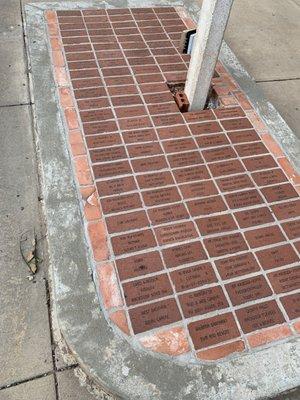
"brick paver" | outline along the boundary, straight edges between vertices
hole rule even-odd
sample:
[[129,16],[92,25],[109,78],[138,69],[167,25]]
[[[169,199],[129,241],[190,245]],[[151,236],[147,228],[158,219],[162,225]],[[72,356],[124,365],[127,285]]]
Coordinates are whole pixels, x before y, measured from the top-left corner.
[[274,340],[287,339],[299,331],[299,249],[300,221],[299,178],[251,106],[226,70],[218,62],[212,84],[219,98],[220,108],[182,114],[177,107],[167,83],[184,82],[190,58],[178,49],[181,31],[192,25],[181,10],[170,7],[151,8],[46,12],[54,72],[69,134],[70,149],[82,198],[83,209],[95,261],[101,299],[108,316],[124,333],[135,336],[147,348],[176,356],[189,351],[199,360],[212,361],[237,352],[248,351]]

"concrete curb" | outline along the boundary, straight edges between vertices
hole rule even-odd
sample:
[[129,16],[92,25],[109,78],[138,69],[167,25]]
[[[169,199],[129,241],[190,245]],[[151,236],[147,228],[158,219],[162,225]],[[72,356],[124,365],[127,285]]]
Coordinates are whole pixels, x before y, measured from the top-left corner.
[[[235,360],[229,360],[213,365],[183,365],[162,357],[155,357],[141,350],[136,350],[109,326],[100,308],[92,278],[91,260],[69,154],[67,149],[64,124],[58,107],[56,93],[48,51],[43,11],[47,9],[64,9],[106,7],[128,7],[152,5],[167,5],[165,1],[115,1],[105,2],[81,2],[75,3],[61,2],[28,4],[25,8],[26,20],[27,48],[30,60],[31,86],[34,103],[35,122],[38,152],[41,169],[50,263],[53,282],[53,295],[55,311],[60,330],[69,347],[85,372],[104,388],[103,397],[106,391],[119,399],[194,400],[206,399],[217,400],[250,400],[267,398],[296,387],[300,384],[300,350],[299,341],[293,340],[287,343],[276,345],[251,354],[246,354]],[[222,48],[221,59],[225,65],[243,89],[287,155],[298,169],[300,146],[298,141],[274,108],[262,98],[255,84],[239,64],[229,48],[224,44]],[[186,0],[185,5],[190,15],[196,16],[198,8],[191,2]],[[171,1],[172,6],[181,4]]]

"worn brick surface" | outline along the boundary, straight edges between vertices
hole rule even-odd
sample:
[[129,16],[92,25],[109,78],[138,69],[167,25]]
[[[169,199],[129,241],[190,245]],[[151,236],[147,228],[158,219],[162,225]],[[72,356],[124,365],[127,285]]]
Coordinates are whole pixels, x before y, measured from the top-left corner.
[[153,9],[71,10],[67,12],[57,12],[57,22],[50,22],[49,29],[53,68],[66,127],[84,214],[88,222],[87,231],[97,267],[101,297],[111,320],[126,334],[139,334],[140,342],[145,348],[175,356],[190,351],[197,360],[211,361],[266,344],[273,340],[285,340],[297,331],[290,329],[290,320],[297,327],[300,310],[299,302],[300,208],[299,192],[295,188],[300,179],[253,109],[249,102],[219,62],[213,83],[220,105],[217,109],[181,113],[167,83],[184,83],[190,57],[179,52],[179,38],[186,25],[173,7],[158,7]]

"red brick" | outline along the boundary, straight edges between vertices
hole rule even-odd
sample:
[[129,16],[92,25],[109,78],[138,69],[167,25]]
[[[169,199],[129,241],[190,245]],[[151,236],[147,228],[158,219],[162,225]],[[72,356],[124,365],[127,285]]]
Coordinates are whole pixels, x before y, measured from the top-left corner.
[[284,223],[281,225],[289,239],[291,240],[300,238],[300,219],[297,220]]
[[300,260],[299,258],[290,244],[285,244],[285,245],[273,247],[270,249],[263,250],[256,252],[256,254],[261,265],[265,270],[271,269],[294,263]]
[[269,273],[268,277],[273,288],[276,293],[284,293],[295,290],[299,290],[300,286],[300,267],[297,266],[292,268],[286,269],[281,269],[275,272]]
[[78,157],[74,159],[76,175],[76,177],[80,185],[88,185],[93,184],[93,180],[91,174],[90,167],[88,163],[87,157],[83,156],[85,157]]
[[146,108],[143,106],[132,106],[128,107],[118,107],[114,109],[114,110],[116,114],[117,118],[128,118],[133,117],[146,115],[147,113]]
[[122,306],[123,304],[116,275],[115,273],[113,264],[109,263],[105,263],[107,264],[101,265],[97,267],[97,272],[99,284],[99,291],[101,295],[103,304],[105,309],[109,309]]
[[268,155],[262,155],[264,156],[252,157],[243,159],[243,162],[245,166],[248,171],[255,171],[265,169],[276,168],[277,166],[276,162],[275,161],[272,156]]
[[220,147],[222,148],[203,150],[202,152],[203,156],[207,162],[212,162],[224,160],[237,157],[235,152],[232,147],[228,146],[226,147]]
[[225,130],[230,131],[236,130],[253,128],[251,123],[250,122],[247,118],[238,118],[236,119],[222,120],[221,123]]
[[74,70],[89,69],[93,69],[97,68],[97,65],[95,61],[93,60],[87,60],[89,61],[84,61],[68,62],[68,67],[70,71]]
[[156,116],[152,118],[155,125],[156,126],[165,126],[181,124],[183,123],[183,120],[181,115],[178,111],[178,114],[173,114]]
[[152,126],[152,124],[149,118],[150,117],[144,116],[142,117],[130,118],[126,118],[119,120],[119,125],[122,130],[140,129],[150,127]]
[[106,222],[108,231],[110,233],[124,232],[124,231],[143,228],[149,226],[150,224],[145,211],[138,211],[129,213],[113,216],[106,218]]
[[90,222],[87,227],[93,253],[94,259],[97,261],[103,261],[108,259],[109,254],[108,250],[106,234],[106,230],[103,222],[101,221],[97,221],[99,222]]
[[247,339],[250,346],[250,347],[254,348],[260,346],[262,346],[271,342],[284,339],[292,335],[292,333],[290,329],[287,325],[282,325],[280,326],[266,329],[248,336]]
[[290,295],[279,298],[284,307],[290,319],[300,318],[300,293],[297,293]]
[[188,129],[185,125],[180,125],[182,126],[171,126],[167,128],[161,128],[157,129],[158,135],[159,136],[161,140],[167,139],[171,139],[189,136],[191,136]]
[[173,101],[173,97],[171,93],[169,92],[161,92],[163,93],[158,93],[144,94],[144,99],[147,104],[160,104],[164,102],[168,102]]
[[217,133],[222,131],[222,129],[219,123],[215,121],[211,122],[207,122],[194,124],[190,124],[190,128],[193,134],[196,135],[208,134],[213,133]]
[[207,249],[210,256],[213,257],[217,257],[228,254],[232,254],[238,252],[249,249],[241,233],[235,233],[233,234],[228,234],[226,235],[208,239],[204,239],[204,243]]
[[292,198],[299,197],[298,193],[297,192],[292,185],[288,183],[289,184],[283,184],[270,187],[262,188],[261,190],[268,202],[272,202],[284,200]]
[[232,193],[225,195],[226,202],[227,202],[230,209],[240,208],[247,207],[260,204],[264,202],[262,198],[257,190],[249,190],[245,191]]
[[155,187],[170,185],[174,183],[174,181],[170,172],[157,172],[157,173],[138,175],[136,176],[140,189],[145,189]]
[[164,141],[163,144],[164,149],[166,153],[175,153],[184,151],[193,150],[197,148],[193,139],[189,138],[188,139],[172,140]]
[[273,326],[284,322],[284,318],[282,314],[277,305],[275,300],[270,300],[272,301],[265,302],[240,309],[236,310],[236,314],[239,321],[243,330],[246,334],[257,330]]
[[[158,74],[150,74],[136,75],[136,79],[138,84],[148,83],[157,82],[164,82],[164,79],[162,75],[157,73]],[[136,60],[135,65],[137,65],[138,64]],[[157,117],[156,117],[154,118],[159,118]]]
[[205,134],[195,138],[200,149],[208,147],[213,147],[222,146],[228,144],[229,144],[229,142],[225,134],[223,133],[219,133],[221,134],[211,134],[206,136]]
[[148,105],[148,108],[150,115],[169,114],[175,113],[179,110],[174,102],[171,103],[165,103]]
[[160,271],[164,269],[160,254],[156,251],[151,251],[153,252],[149,252],[116,260],[116,264],[118,271],[119,276],[121,281],[127,279],[135,278],[141,276]]
[[223,108],[215,109],[214,112],[216,115],[218,119],[225,119],[232,118],[245,117],[245,114],[241,107],[230,107],[228,108]]
[[[124,88],[121,84],[121,86],[111,86],[107,87],[107,90],[111,97],[112,96],[117,96],[124,95]],[[127,85],[126,87],[126,91],[127,95],[129,95],[138,94],[138,90],[136,86],[134,85]]]
[[155,133],[154,129],[150,128],[146,129],[123,132],[122,135],[124,139],[125,143],[133,143],[149,141],[153,141],[157,139],[156,133]]
[[175,300],[173,299],[168,299],[146,305],[133,308],[129,310],[129,313],[134,333],[137,334],[143,332],[166,325],[179,321],[181,318],[179,310]]
[[88,99],[78,100],[77,102],[79,110],[85,110],[98,108],[109,107],[110,105],[108,99],[105,97],[101,97],[103,98],[98,98]]
[[105,198],[101,200],[101,204],[103,211],[105,214],[125,211],[140,208],[142,208],[142,205],[139,194],[135,193],[131,193],[133,194],[120,195],[113,197],[111,197]]
[[245,236],[251,248],[260,247],[269,245],[277,243],[285,240],[285,239],[279,227],[275,225],[263,228],[256,229],[245,232]]
[[203,260],[207,258],[202,245],[198,240],[198,242],[190,243],[176,246],[166,249],[162,250],[163,257],[166,265],[169,268],[171,268],[186,264]]
[[210,235],[212,234],[225,232],[234,230],[238,228],[233,218],[230,214],[225,214],[227,215],[222,215],[202,218],[195,220],[201,235],[205,236],[206,235]]
[[240,131],[228,132],[227,134],[232,143],[237,144],[235,143],[252,142],[260,140],[259,136],[256,132],[255,130],[243,130],[245,131]]
[[214,177],[216,177],[235,174],[244,172],[246,170],[245,169],[242,164],[239,160],[234,159],[234,160],[225,161],[216,163],[213,163],[208,165],[211,172]]
[[280,220],[293,218],[298,217],[300,216],[300,200],[296,200],[294,201],[290,201],[285,203],[277,204],[276,204],[271,207],[273,212],[276,216],[276,218]]
[[216,181],[218,186],[222,192],[227,192],[244,189],[254,187],[254,185],[248,175],[244,174],[242,175],[232,176],[224,178],[218,179]]
[[260,207],[262,208],[257,208],[249,210],[241,211],[234,214],[237,220],[240,227],[241,228],[246,228],[250,227],[269,223],[274,221],[274,219],[271,213],[267,207]]
[[[130,76],[121,76],[117,77],[107,77],[104,79],[106,83],[107,86],[119,86],[124,85],[122,86],[129,85],[133,85],[134,83],[134,81],[132,77]],[[112,99],[112,101],[114,100],[116,99]],[[125,106],[127,103],[124,104]],[[122,104],[120,104],[120,105],[124,105]]]
[[[154,83],[150,84],[143,84],[139,85],[139,88],[143,94],[148,94],[146,93],[153,94],[159,92],[166,92],[173,97],[170,93],[169,89],[166,83]],[[165,96],[165,93],[164,94]]]
[[126,192],[134,191],[137,188],[133,177],[131,176],[132,177],[116,178],[118,179],[106,180],[98,182],[97,181],[97,185],[98,191],[100,196],[104,196],[116,194],[120,194]]
[[198,358],[205,361],[215,361],[226,357],[234,353],[243,352],[245,349],[245,345],[243,341],[242,340],[238,340],[233,342],[215,347],[205,350],[201,351],[197,353],[197,358]]
[[260,299],[261,298],[267,297],[272,295],[272,291],[267,282],[265,278],[261,275],[257,276],[230,283],[226,285],[226,289],[229,295],[231,301],[234,306]]
[[[88,69],[84,70],[84,69],[79,70],[75,70],[69,71],[72,82],[74,82],[75,79],[80,79],[95,78],[99,78],[99,70],[95,68],[96,69]],[[105,91],[102,87],[102,92],[106,92]],[[99,95],[102,96],[106,94],[104,93]]]
[[212,110],[203,110],[201,111],[187,112],[183,115],[186,122],[191,123],[204,121],[215,120],[215,116],[213,114]]
[[[195,198],[209,196],[216,194],[218,194],[218,192],[215,185],[212,180],[208,180],[206,181],[202,181],[189,183],[184,185],[180,185],[180,189],[184,198],[186,199],[189,198]],[[203,199],[199,199],[199,201],[203,200],[206,201]]]
[[173,225],[163,226],[164,227],[155,228],[155,231],[157,238],[159,244],[162,245],[174,243],[184,241],[198,237],[196,230],[192,222],[183,222],[181,223],[177,223]]
[[107,147],[120,144],[122,143],[120,136],[118,133],[112,133],[110,134],[91,135],[86,137],[86,140],[88,148],[96,148]]
[[184,291],[202,286],[208,284],[212,283],[217,282],[217,278],[214,272],[212,265],[209,263],[203,263],[205,264],[200,264],[186,268],[181,269],[174,271],[170,273],[173,283],[175,287],[178,292]]
[[162,149],[159,143],[157,142],[151,142],[153,143],[149,143],[139,144],[127,146],[128,153],[131,158],[141,157],[154,155],[161,154],[163,153]]
[[194,322],[190,323],[188,326],[189,331],[194,344],[195,349],[200,349],[220,343],[226,341],[236,338],[240,336],[236,323],[234,319],[233,314],[229,313],[224,314]]
[[106,92],[104,88],[98,87],[100,88],[78,89],[74,91],[75,98],[77,99],[94,98],[99,97],[106,96]]
[[253,254],[248,252],[240,255],[224,258],[220,260],[215,261],[216,266],[220,275],[222,279],[226,280],[229,279],[234,278],[256,272],[260,270],[260,268]]
[[222,289],[220,286],[204,289],[185,294],[179,296],[179,299],[185,318],[193,317],[193,316],[206,314],[210,312],[223,309],[229,306]]
[[176,187],[172,187],[168,188],[158,189],[153,190],[149,190],[142,193],[143,199],[146,206],[151,206],[177,202],[181,200],[178,190]]
[[148,249],[156,246],[156,241],[152,232],[149,228],[148,230],[145,230],[137,232],[129,233],[113,237],[111,240],[112,246],[115,254],[118,255],[130,253]]
[[287,181],[287,179],[282,170],[278,168],[279,169],[274,169],[270,170],[257,172],[252,174],[252,177],[257,185],[259,186],[263,186],[276,184],[278,183]]
[[175,221],[183,219],[188,219],[189,215],[185,208],[183,204],[174,204],[172,205],[171,205],[160,207],[149,209],[148,208],[148,213],[150,220],[153,225],[161,224]]
[[191,201],[187,202],[187,205],[190,213],[193,217],[197,216],[206,215],[217,213],[223,211],[225,211],[227,208],[221,196],[215,196],[211,197],[208,197],[204,199],[198,199]]
[[194,152],[189,152],[185,153],[175,154],[167,156],[169,162],[171,167],[174,168],[187,166],[196,164],[200,164],[203,163],[203,159],[198,151],[192,151]]
[[127,317],[125,311],[121,310],[118,310],[110,314],[110,318],[118,328],[122,330],[125,334],[130,335],[130,332],[128,324]]
[[160,69],[155,65],[145,65],[147,66],[141,65],[137,65],[139,66],[133,66],[131,67],[134,74],[134,75],[149,74],[156,74],[160,72]]
[[119,161],[117,162],[93,165],[93,170],[96,178],[112,177],[118,175],[128,174],[132,172],[128,161]]
[[181,183],[206,179],[210,178],[210,176],[207,169],[204,165],[196,165],[198,166],[194,166],[182,169],[178,169],[173,171],[174,176],[177,183]]
[[154,156],[156,157],[151,157],[147,158],[139,159],[132,160],[132,166],[135,172],[143,172],[159,170],[164,169],[168,167],[164,156]]

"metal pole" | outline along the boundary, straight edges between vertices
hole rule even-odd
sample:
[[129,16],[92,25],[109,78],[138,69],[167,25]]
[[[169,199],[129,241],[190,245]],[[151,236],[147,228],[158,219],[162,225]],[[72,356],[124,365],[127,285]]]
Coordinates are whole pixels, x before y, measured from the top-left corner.
[[197,32],[194,41],[190,64],[187,76],[187,81],[185,87],[185,94],[187,95],[190,105],[189,111],[201,110],[204,109],[206,102],[211,82],[221,46],[224,34],[229,17],[232,5],[234,0],[204,0],[201,10],[197,28]]

